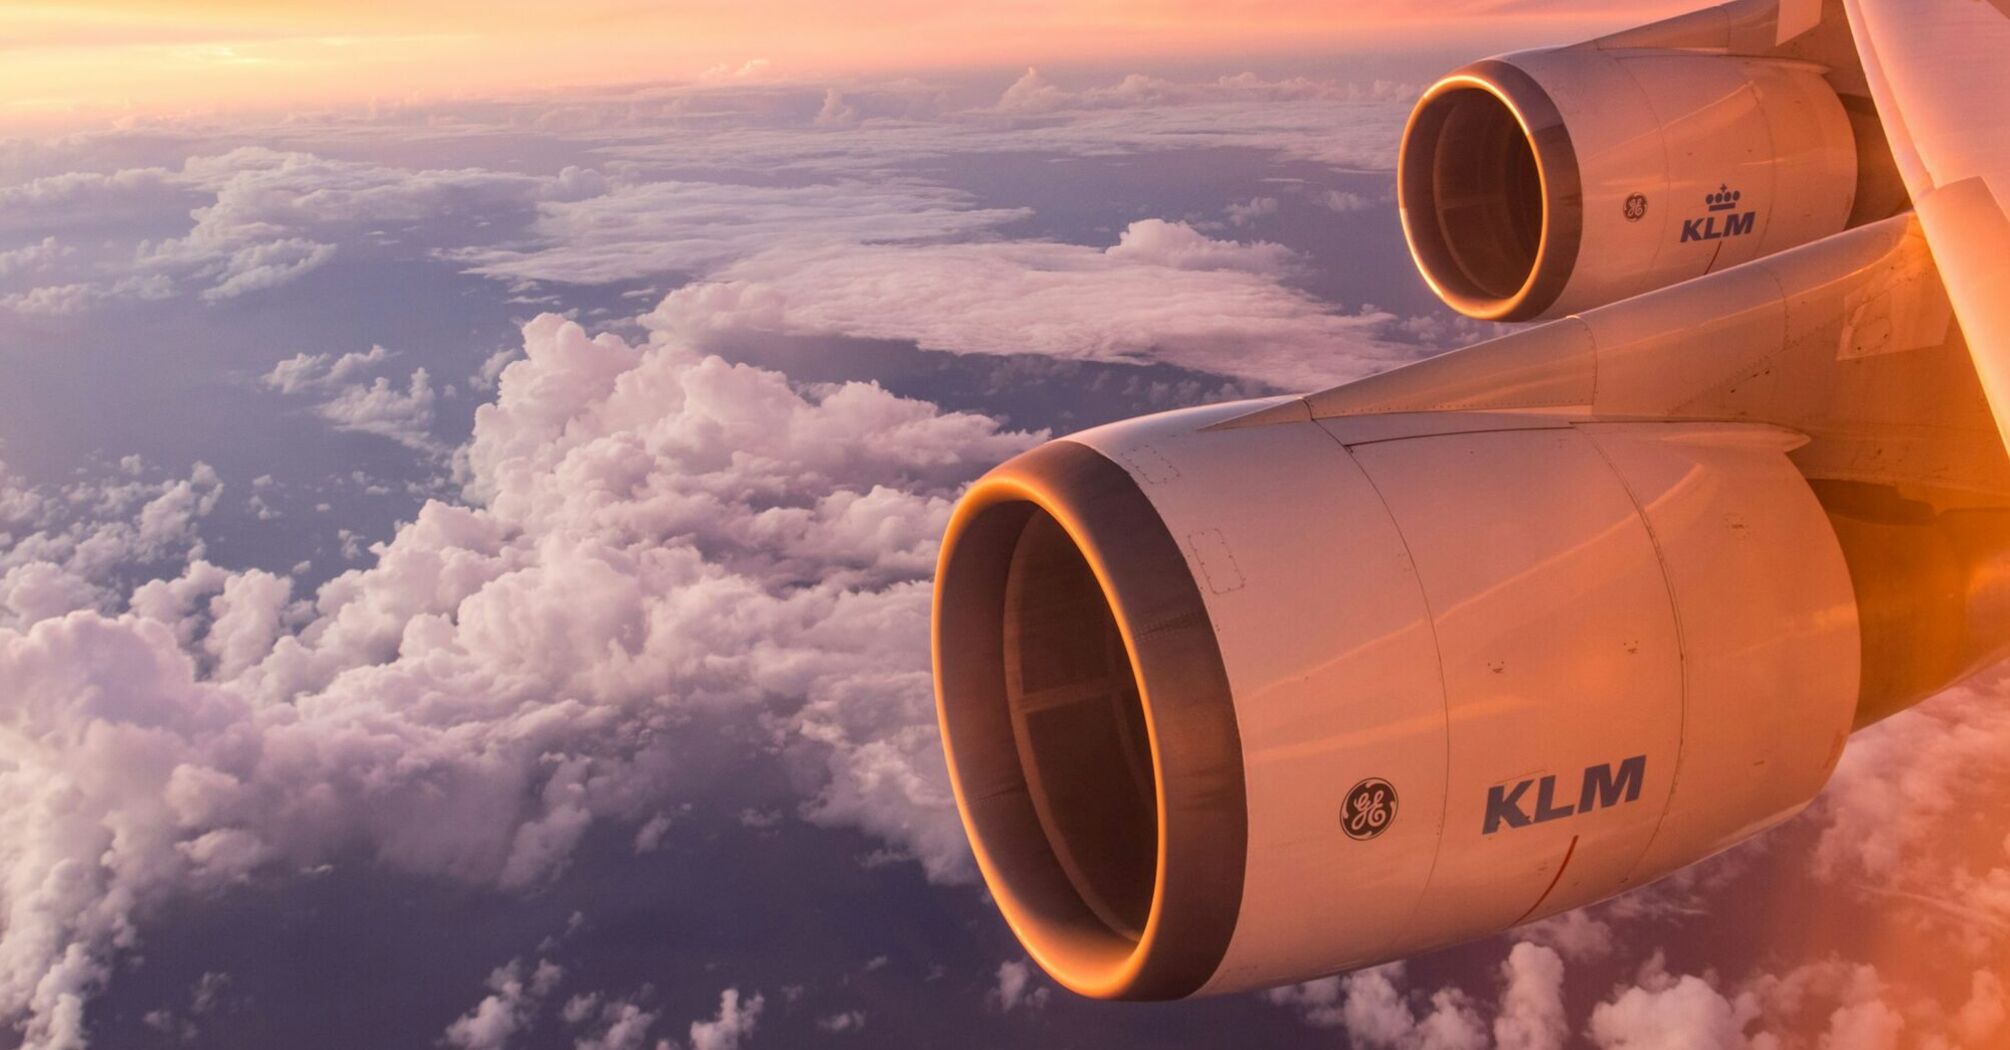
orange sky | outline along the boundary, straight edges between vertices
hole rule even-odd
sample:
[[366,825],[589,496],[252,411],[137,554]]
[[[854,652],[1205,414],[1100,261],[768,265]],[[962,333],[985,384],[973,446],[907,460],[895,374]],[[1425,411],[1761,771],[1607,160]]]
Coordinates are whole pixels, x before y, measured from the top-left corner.
[[[685,80],[759,59],[783,76],[1075,62],[1186,54],[1375,49],[1462,30],[1471,35],[1507,20],[1578,24],[1613,21],[1610,5],[1577,0],[1529,4],[1506,0],[1365,0],[1023,0],[1011,4],[921,0],[562,0],[190,0],[80,0],[45,2],[0,1],[0,124],[91,116],[423,97],[641,80]],[[1627,22],[1646,18],[1645,5],[1620,17]]]

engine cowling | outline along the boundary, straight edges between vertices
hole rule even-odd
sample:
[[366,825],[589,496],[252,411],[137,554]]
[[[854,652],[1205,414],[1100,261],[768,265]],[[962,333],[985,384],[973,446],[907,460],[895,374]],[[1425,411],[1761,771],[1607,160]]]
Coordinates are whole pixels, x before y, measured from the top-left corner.
[[1787,455],[1799,436],[1759,424],[1601,422],[1529,413],[1409,413],[1239,425],[1258,404],[1242,403],[1126,421],[1047,444],[1000,466],[970,489],[949,525],[938,570],[934,638],[940,722],[960,812],[988,886],[1020,941],[1056,981],[1086,996],[1165,999],[1253,988],[1400,958],[1589,903],[1704,857],[1799,810],[1827,778],[1850,730],[1859,684],[1859,633],[1850,577],[1830,521]]
[[1805,61],[1650,48],[1607,48],[1593,44],[1511,54],[1474,63],[1441,79],[1423,94],[1406,126],[1399,159],[1398,192],[1404,230],[1416,263],[1433,290],[1452,308],[1479,319],[1516,320],[1564,316],[1838,233],[1850,219],[1858,185],[1857,133],[1821,66]]

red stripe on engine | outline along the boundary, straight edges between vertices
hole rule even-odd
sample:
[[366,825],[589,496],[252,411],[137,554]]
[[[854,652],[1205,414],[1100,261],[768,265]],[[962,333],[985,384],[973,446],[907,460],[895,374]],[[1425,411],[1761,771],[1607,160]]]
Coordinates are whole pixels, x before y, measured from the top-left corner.
[[1554,877],[1543,893],[1529,908],[1510,924],[1510,926],[1519,925],[1535,912],[1554,890],[1558,884],[1573,855],[1580,836],[1573,836]]

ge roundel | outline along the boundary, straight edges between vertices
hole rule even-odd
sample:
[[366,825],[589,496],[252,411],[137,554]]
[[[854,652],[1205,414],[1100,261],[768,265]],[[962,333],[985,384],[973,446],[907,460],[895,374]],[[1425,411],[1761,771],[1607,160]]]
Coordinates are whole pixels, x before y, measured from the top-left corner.
[[1348,792],[1340,814],[1341,827],[1350,838],[1361,840],[1372,839],[1385,831],[1395,818],[1397,810],[1397,796],[1392,784],[1380,778],[1368,778],[1359,782]]

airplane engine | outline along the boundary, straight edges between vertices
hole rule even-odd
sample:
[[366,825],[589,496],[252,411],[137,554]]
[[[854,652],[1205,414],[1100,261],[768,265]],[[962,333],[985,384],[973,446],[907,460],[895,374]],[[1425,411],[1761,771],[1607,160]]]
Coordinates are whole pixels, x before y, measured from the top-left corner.
[[[938,569],[934,639],[940,720],[959,809],[989,889],[1022,943],[1054,979],[1085,996],[1155,1000],[1254,988],[1364,966],[1476,937],[1601,899],[1711,854],[1800,810],[1825,782],[1851,729],[1861,671],[1857,611],[1849,571],[1830,520],[1787,454],[1805,439],[1772,425],[1716,422],[1603,422],[1519,412],[1400,413],[1275,422],[1276,402],[1214,406],[1117,423],[1043,445],[986,474],[956,509]],[[1271,406],[1264,425],[1239,423]]]
[[1624,39],[1556,49],[1528,51],[1475,62],[1441,79],[1422,95],[1403,135],[1398,168],[1398,193],[1403,225],[1415,261],[1434,291],[1451,307],[1476,318],[1511,321],[1568,315],[1840,232],[1850,220],[1858,189],[1858,146],[1850,118],[1820,64],[1792,59],[1622,46]]

